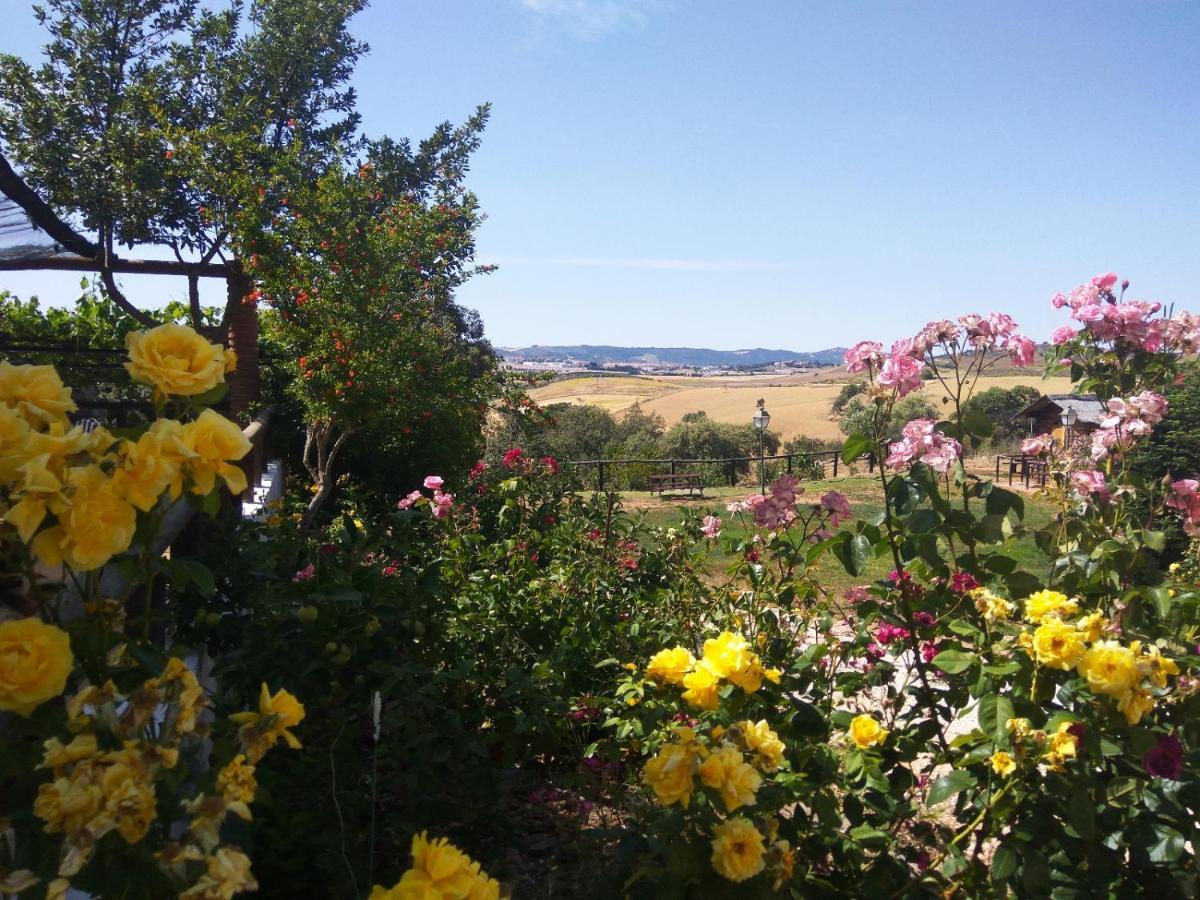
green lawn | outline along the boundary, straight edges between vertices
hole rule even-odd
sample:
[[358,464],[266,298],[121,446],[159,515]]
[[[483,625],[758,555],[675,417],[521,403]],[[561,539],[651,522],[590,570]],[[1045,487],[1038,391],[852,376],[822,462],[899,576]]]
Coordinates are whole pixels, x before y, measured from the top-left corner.
[[[622,499],[630,511],[644,516],[648,524],[670,526],[680,521],[685,511],[720,516],[724,523],[719,549],[710,556],[710,569],[715,574],[723,571],[732,561],[725,549],[729,539],[743,536],[747,530],[725,507],[730,501],[746,496],[747,488],[722,488],[705,488],[706,499],[653,498],[646,492],[623,492]],[[827,491],[837,489],[850,498],[854,515],[868,519],[882,512],[882,494],[878,480],[867,476],[849,476],[840,478],[804,483],[805,495],[816,498]],[[875,560],[864,575],[857,577],[848,575],[838,560],[829,554],[817,566],[818,581],[833,591],[883,578],[893,567],[891,559],[886,557]],[[1020,568],[1045,577],[1048,562],[1035,545],[1031,535],[1027,534],[1011,540],[1002,547],[1002,552],[1014,558]],[[1053,507],[1038,495],[1024,495],[1026,503],[1025,525],[1030,532],[1044,526],[1053,517]]]

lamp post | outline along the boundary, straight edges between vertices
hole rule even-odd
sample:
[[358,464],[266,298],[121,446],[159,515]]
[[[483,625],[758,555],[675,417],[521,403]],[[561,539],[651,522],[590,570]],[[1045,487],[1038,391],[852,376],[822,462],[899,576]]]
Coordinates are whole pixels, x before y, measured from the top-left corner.
[[1078,418],[1078,412],[1073,408],[1069,407],[1061,414],[1061,421],[1064,427],[1064,450],[1069,450],[1072,443],[1072,429]]
[[765,408],[765,400],[759,399],[757,403],[757,410],[752,419],[753,424],[759,435],[760,451],[760,464],[759,468],[760,480],[760,493],[765,496],[765,462],[764,435],[770,421],[770,415]]

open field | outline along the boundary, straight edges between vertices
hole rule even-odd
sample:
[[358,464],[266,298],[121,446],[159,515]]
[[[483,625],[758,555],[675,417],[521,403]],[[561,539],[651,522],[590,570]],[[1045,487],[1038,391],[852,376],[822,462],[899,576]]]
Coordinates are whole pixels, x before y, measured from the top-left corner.
[[[839,370],[824,370],[818,373],[785,376],[763,375],[717,378],[647,377],[580,377],[565,379],[534,390],[531,396],[543,405],[554,403],[587,403],[600,406],[618,415],[639,402],[645,412],[661,414],[668,426],[678,422],[685,413],[703,410],[715,421],[748,423],[758,398],[763,398],[772,417],[771,427],[787,439],[800,435],[823,439],[837,439],[841,436],[830,408],[846,380]],[[1071,381],[1063,376],[1043,380],[1035,370],[1025,374],[1006,374],[981,378],[977,390],[993,387],[1011,388],[1023,383],[1045,393],[1067,392]],[[924,388],[934,406],[939,406],[945,392],[936,381]],[[818,375],[828,380],[815,380]]]

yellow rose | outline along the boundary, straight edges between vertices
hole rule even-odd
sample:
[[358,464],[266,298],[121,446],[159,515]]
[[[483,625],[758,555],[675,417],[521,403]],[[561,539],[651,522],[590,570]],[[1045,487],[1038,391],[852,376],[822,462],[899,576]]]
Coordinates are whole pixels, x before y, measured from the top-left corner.
[[189,453],[189,467],[193,481],[192,492],[201,495],[210,493],[215,488],[215,477],[220,476],[232,494],[238,495],[246,490],[247,484],[245,475],[241,468],[231,464],[241,459],[250,452],[252,445],[235,423],[210,409],[205,409],[195,421],[187,424],[181,429],[180,440]]
[[741,672],[748,668],[755,655],[744,637],[730,632],[723,632],[717,638],[705,640],[703,656],[718,677],[727,678],[731,672]]
[[106,811],[115,821],[117,831],[129,843],[136,843],[145,837],[151,823],[156,818],[156,803],[152,776],[138,764],[129,764],[123,759],[105,769],[100,781]]
[[656,756],[647,762],[643,774],[643,781],[653,789],[659,804],[666,807],[678,802],[685,810],[689,806],[693,788],[693,769],[695,768],[696,754],[690,744],[665,744]]
[[760,873],[765,868],[764,857],[765,851],[763,837],[749,820],[741,817],[727,820],[714,827],[713,834],[711,862],[715,871],[724,878],[737,882],[744,881]]
[[135,509],[117,495],[110,480],[97,465],[72,469],[68,477],[69,498],[64,508],[55,510],[59,518],[58,524],[38,534],[33,543],[33,552],[47,565],[67,564],[77,571],[89,571],[101,567],[114,556],[127,550],[132,542],[136,526]]
[[681,698],[696,708],[706,710],[715,710],[719,704],[720,677],[715,673],[707,659],[699,662],[694,670],[688,673],[683,680],[684,692]]
[[26,717],[39,705],[62,694],[74,661],[67,633],[36,618],[25,618],[0,622],[0,709]]
[[23,543],[29,543],[45,518],[48,510],[53,505],[56,509],[67,502],[61,494],[63,486],[60,480],[49,468],[50,457],[43,454],[27,460],[20,468],[20,479],[13,496],[19,498],[4,516],[5,521],[17,528],[18,534]]
[[15,365],[0,361],[0,404],[13,409],[35,428],[65,421],[66,414],[78,409],[71,397],[70,389],[64,386],[55,369],[48,365]]
[[1108,624],[1107,620],[1101,612],[1094,612],[1076,621],[1076,626],[1083,634],[1085,639],[1089,642],[1094,642],[1100,639],[1104,632]]
[[646,670],[646,676],[659,682],[679,685],[683,683],[684,677],[692,668],[696,661],[692,654],[684,647],[678,646],[671,649],[664,649],[655,654],[649,661]]
[[785,745],[764,719],[757,723],[747,720],[739,723],[738,727],[748,748],[757,754],[757,761],[763,772],[773,772],[779,768],[785,751]]
[[236,370],[238,363],[238,357],[235,351],[231,348],[225,348],[223,355],[223,368],[226,375],[231,374]]
[[1166,688],[1168,675],[1179,675],[1179,669],[1175,662],[1168,658],[1162,657],[1159,649],[1151,644],[1146,651],[1138,654],[1137,661],[1139,673],[1148,678],[1156,686],[1160,688]]
[[1116,641],[1109,640],[1095,643],[1082,656],[1077,667],[1079,674],[1085,678],[1092,692],[1119,698],[1134,688],[1139,680],[1136,657],[1133,651]]
[[482,872],[478,863],[443,838],[429,840],[424,832],[413,837],[411,848],[413,860],[411,868],[405,873],[398,885],[389,892],[377,887],[372,891],[372,897],[458,897],[473,900],[490,900],[499,896],[499,884]]
[[1047,750],[1043,755],[1043,759],[1053,771],[1059,772],[1063,771],[1065,762],[1076,757],[1078,745],[1078,738],[1070,731],[1074,723],[1070,722],[1061,722],[1054,733],[1048,736]]
[[127,441],[121,445],[113,478],[114,488],[118,494],[137,509],[147,512],[156,506],[159,498],[167,489],[171,488],[171,499],[177,498],[182,490],[180,466],[171,453],[164,452],[162,434],[149,431],[140,436],[136,443]]
[[1075,627],[1050,616],[1035,631],[1032,644],[1034,657],[1039,664],[1062,670],[1070,670],[1078,663],[1085,650],[1083,635]]
[[1059,592],[1051,590],[1041,590],[1029,596],[1025,601],[1025,618],[1029,621],[1036,624],[1051,616],[1059,618],[1066,618],[1075,614],[1078,610],[1078,605],[1076,601]]
[[1006,777],[1016,770],[1016,763],[1010,754],[1004,751],[996,751],[990,758],[991,766],[994,772],[1002,776]]
[[872,746],[882,744],[886,739],[889,732],[880,725],[872,715],[862,714],[855,717],[850,724],[849,733],[855,745],[861,749],[866,749]]
[[223,348],[208,341],[189,327],[175,324],[164,324],[148,331],[131,333],[125,338],[129,359],[125,366],[134,380],[150,385],[163,394],[181,396],[193,396],[206,393],[225,380],[225,358]]
[[28,458],[27,444],[31,430],[29,424],[14,410],[0,403],[0,486],[10,484],[19,478],[19,471]]
[[103,796],[99,786],[87,780],[76,780],[65,777],[60,777],[40,786],[33,807],[34,815],[45,823],[44,830],[50,834],[63,832],[69,835],[76,833],[88,825],[101,809]]
[[757,789],[761,786],[762,778],[755,769],[744,761],[741,751],[733,745],[723,744],[719,749],[711,753],[699,767],[699,775],[703,784],[719,791],[727,811],[731,811],[745,805],[750,805],[755,802]]

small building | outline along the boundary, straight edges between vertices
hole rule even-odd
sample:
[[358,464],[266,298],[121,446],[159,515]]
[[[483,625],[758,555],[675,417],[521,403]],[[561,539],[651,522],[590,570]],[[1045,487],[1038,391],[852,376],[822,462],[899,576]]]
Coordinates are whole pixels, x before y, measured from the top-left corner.
[[1101,421],[1108,413],[1104,403],[1094,394],[1053,394],[1042,396],[1026,408],[1013,416],[1013,421],[1023,425],[1023,432],[1028,435],[1050,435],[1061,444],[1064,436],[1065,419],[1071,419],[1071,429],[1074,437],[1092,432],[1100,427]]

